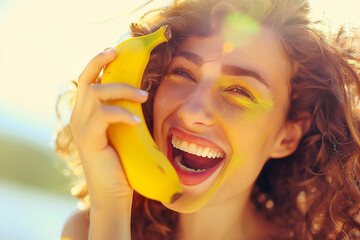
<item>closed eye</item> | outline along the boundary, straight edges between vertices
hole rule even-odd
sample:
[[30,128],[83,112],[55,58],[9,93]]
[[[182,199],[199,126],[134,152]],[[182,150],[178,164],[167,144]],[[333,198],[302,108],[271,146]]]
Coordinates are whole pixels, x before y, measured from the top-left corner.
[[170,74],[173,74],[178,75],[183,77],[188,78],[194,81],[195,81],[190,71],[182,67],[177,67],[172,70],[171,70]]
[[245,88],[240,86],[234,86],[226,90],[229,92],[229,91],[244,96],[248,98],[255,103],[259,103],[258,102],[254,96]]

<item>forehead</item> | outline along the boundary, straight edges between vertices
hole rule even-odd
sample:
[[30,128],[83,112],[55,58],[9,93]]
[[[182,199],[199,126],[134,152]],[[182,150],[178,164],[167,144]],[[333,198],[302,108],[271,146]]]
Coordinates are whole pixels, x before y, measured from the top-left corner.
[[[231,51],[225,50],[229,43],[225,38],[223,33],[221,30],[212,34],[208,37],[191,37],[185,40],[178,50],[178,52],[183,51],[191,52],[202,57],[204,62],[212,61],[216,60],[225,65],[234,65],[254,71],[260,74],[274,89],[284,84],[289,87],[291,72],[291,64],[287,59],[280,46],[279,39],[275,33],[267,26],[262,26],[260,32],[245,44],[239,46],[235,43],[231,44],[236,46]],[[235,39],[231,41],[237,41]]]

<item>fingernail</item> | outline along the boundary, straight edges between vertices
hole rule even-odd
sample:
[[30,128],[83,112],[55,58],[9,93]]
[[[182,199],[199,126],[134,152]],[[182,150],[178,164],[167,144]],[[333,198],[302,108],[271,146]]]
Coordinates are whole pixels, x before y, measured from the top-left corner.
[[103,53],[107,54],[113,50],[113,48],[107,48],[103,50]]
[[141,120],[138,116],[134,115],[132,115],[133,119],[137,122],[140,122]]
[[148,94],[149,93],[143,90],[138,89],[138,93],[143,96],[147,96]]

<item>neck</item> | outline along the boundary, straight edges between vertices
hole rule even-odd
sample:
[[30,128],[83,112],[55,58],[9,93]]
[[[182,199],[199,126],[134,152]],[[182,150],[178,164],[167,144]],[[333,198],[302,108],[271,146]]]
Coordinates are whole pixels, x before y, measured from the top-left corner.
[[196,239],[206,239],[210,240],[221,239],[254,239],[254,235],[257,231],[256,226],[259,226],[260,219],[255,210],[250,202],[250,190],[241,195],[235,196],[229,199],[210,204],[193,213],[184,214],[180,214],[179,223],[180,230],[179,235],[181,239],[191,240]]

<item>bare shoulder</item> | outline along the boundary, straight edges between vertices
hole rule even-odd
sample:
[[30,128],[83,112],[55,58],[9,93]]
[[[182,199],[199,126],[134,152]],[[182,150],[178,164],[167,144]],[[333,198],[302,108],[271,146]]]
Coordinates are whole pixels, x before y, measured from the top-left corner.
[[66,221],[63,229],[61,237],[66,239],[79,240],[88,240],[89,222],[87,215],[87,211],[85,210],[78,210],[74,212],[73,212]]

